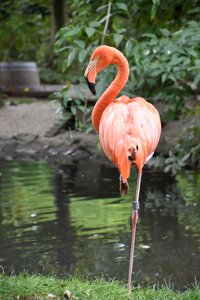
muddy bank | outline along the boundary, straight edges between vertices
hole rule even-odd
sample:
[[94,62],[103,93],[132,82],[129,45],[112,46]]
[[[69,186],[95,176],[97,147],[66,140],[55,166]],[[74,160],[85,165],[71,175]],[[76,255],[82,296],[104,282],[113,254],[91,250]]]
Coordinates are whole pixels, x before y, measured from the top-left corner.
[[[59,102],[55,103],[45,100],[39,100],[33,99],[31,103],[28,103],[15,105],[11,102],[7,102],[7,104],[0,108],[0,158],[9,159],[46,159],[61,163],[70,163],[71,161],[78,160],[96,159],[106,163],[107,161],[104,154],[97,148],[98,137],[95,133],[87,134],[74,131],[62,131],[53,136],[49,135],[50,129],[63,118],[60,108]],[[178,124],[170,124],[163,129],[161,140],[158,147],[157,152],[167,153],[168,149],[176,144],[181,128]]]
[[11,137],[0,137],[0,158],[9,159],[45,159],[61,163],[68,163],[72,162],[76,160],[83,160],[92,159],[106,161],[104,154],[97,149],[96,144],[96,138],[95,134],[84,134],[76,132],[65,132],[59,134],[55,137],[51,138],[42,138],[37,135],[28,133],[22,133],[15,135]]
[[50,102],[46,100],[37,100],[35,99],[30,103],[15,105],[8,103],[0,108],[0,158],[9,159],[48,159],[58,161],[63,163],[78,159],[105,159],[104,155],[96,149],[96,142],[97,138],[95,134],[85,134],[73,131],[64,131],[52,136],[49,132],[62,118],[62,114],[60,111],[60,104]]

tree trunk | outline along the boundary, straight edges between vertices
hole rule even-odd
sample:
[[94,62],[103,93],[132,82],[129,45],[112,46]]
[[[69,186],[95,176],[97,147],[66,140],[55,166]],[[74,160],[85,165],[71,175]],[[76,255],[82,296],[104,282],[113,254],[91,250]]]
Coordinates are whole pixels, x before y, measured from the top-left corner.
[[55,37],[58,30],[64,26],[67,20],[67,8],[66,3],[67,5],[67,0],[51,0],[51,14],[52,22],[51,37],[50,50],[47,61],[47,66],[51,68],[54,68],[54,55],[53,50],[55,41]]
[[55,40],[55,36],[58,30],[64,26],[67,19],[66,4],[66,0],[51,0],[52,21],[52,41],[54,44]]

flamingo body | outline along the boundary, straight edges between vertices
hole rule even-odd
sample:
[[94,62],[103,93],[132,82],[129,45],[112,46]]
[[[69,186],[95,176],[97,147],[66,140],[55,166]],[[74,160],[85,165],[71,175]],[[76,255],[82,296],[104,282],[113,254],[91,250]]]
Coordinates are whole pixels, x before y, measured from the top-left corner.
[[118,168],[124,183],[126,182],[130,174],[130,167],[136,165],[141,173],[143,165],[151,158],[158,143],[161,129],[160,122],[160,118],[158,113],[154,106],[146,101],[145,99],[139,97],[130,99],[126,96],[122,96],[114,100],[104,111],[100,120],[99,135],[101,147],[107,156]]

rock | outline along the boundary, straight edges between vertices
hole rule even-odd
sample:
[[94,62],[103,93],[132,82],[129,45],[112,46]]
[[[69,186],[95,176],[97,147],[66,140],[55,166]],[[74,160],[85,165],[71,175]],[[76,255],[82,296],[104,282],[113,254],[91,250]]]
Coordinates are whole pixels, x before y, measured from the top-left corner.
[[67,290],[65,290],[64,295],[65,299],[72,299],[72,295],[71,291]]
[[26,144],[32,143],[34,141],[38,138],[38,135],[34,134],[26,133],[21,133],[19,134],[14,136],[13,138],[14,138],[19,141]]
[[49,293],[47,296],[48,299],[56,299],[58,297],[53,294],[54,293]]

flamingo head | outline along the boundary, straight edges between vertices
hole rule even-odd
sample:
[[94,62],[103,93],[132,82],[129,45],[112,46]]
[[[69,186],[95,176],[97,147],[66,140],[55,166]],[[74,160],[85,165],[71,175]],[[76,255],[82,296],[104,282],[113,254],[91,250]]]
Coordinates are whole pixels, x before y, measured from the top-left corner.
[[94,51],[91,57],[88,65],[85,71],[84,76],[88,85],[89,88],[93,95],[97,94],[96,93],[95,87],[96,79],[97,74],[100,72],[110,64],[115,63],[114,61],[115,53],[116,49],[115,48],[104,45],[97,47]]

